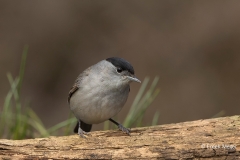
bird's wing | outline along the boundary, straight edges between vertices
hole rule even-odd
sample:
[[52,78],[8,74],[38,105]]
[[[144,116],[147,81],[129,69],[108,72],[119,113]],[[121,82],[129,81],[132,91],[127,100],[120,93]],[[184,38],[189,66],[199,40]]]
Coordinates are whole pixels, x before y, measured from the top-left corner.
[[79,85],[81,82],[82,78],[85,74],[85,72],[84,72],[80,74],[77,78],[74,84],[70,90],[69,92],[68,99],[68,103],[70,103],[70,100],[73,94],[79,89]]
[[70,100],[72,96],[80,87],[79,87],[81,82],[83,78],[84,77],[88,76],[91,69],[91,67],[90,67],[87,69],[79,75],[74,84],[70,90],[68,96],[68,103],[70,103]]
[[70,103],[71,96],[76,92],[79,88],[77,84],[77,82],[75,82],[73,86],[69,92],[68,97],[68,103]]

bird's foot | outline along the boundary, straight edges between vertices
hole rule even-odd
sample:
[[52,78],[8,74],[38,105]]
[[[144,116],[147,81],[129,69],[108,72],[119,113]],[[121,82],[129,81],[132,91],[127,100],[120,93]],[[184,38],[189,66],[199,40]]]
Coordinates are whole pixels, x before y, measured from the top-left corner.
[[130,135],[130,131],[132,131],[130,129],[126,128],[120,124],[118,126],[119,129],[129,135]]
[[80,127],[78,130],[78,135],[83,138],[87,138],[83,135],[89,135],[89,132],[87,132],[83,131]]

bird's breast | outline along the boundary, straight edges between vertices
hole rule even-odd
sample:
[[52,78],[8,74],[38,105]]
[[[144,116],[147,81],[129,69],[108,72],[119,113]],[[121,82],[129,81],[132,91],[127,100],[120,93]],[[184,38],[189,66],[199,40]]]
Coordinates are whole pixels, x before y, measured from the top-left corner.
[[88,82],[88,85],[82,86],[80,86],[77,92],[72,95],[70,102],[70,107],[76,117],[81,120],[85,122],[85,123],[92,124],[100,123],[109,119],[116,115],[122,108],[126,102],[128,97],[129,89],[129,85],[118,87],[112,83],[107,83],[102,79],[100,77],[99,81],[92,83],[94,82]]

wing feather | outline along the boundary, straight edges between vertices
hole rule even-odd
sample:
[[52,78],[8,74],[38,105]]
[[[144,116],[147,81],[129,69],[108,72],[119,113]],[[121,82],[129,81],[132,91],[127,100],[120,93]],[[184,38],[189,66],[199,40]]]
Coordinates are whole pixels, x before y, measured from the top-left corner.
[[68,103],[70,103],[70,100],[72,96],[79,88],[77,84],[77,82],[76,84],[75,82],[73,86],[69,92],[68,99]]
[[74,84],[69,92],[68,97],[68,103],[70,103],[70,100],[72,96],[80,87],[79,87],[82,80],[85,75],[85,77],[88,76],[91,69],[91,67],[89,67],[89,68],[84,71],[84,72],[79,75]]

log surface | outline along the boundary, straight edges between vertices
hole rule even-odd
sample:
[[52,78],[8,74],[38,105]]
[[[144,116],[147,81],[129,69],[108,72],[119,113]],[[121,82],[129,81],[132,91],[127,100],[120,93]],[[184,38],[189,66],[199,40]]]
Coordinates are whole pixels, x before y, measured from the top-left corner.
[[117,130],[103,131],[97,131],[93,132],[85,139],[75,135],[60,137],[41,138],[21,140],[12,140],[0,139],[0,159],[240,159],[240,116],[234,116],[230,117],[227,117],[203,120],[173,124],[138,128],[131,129],[131,137]]

